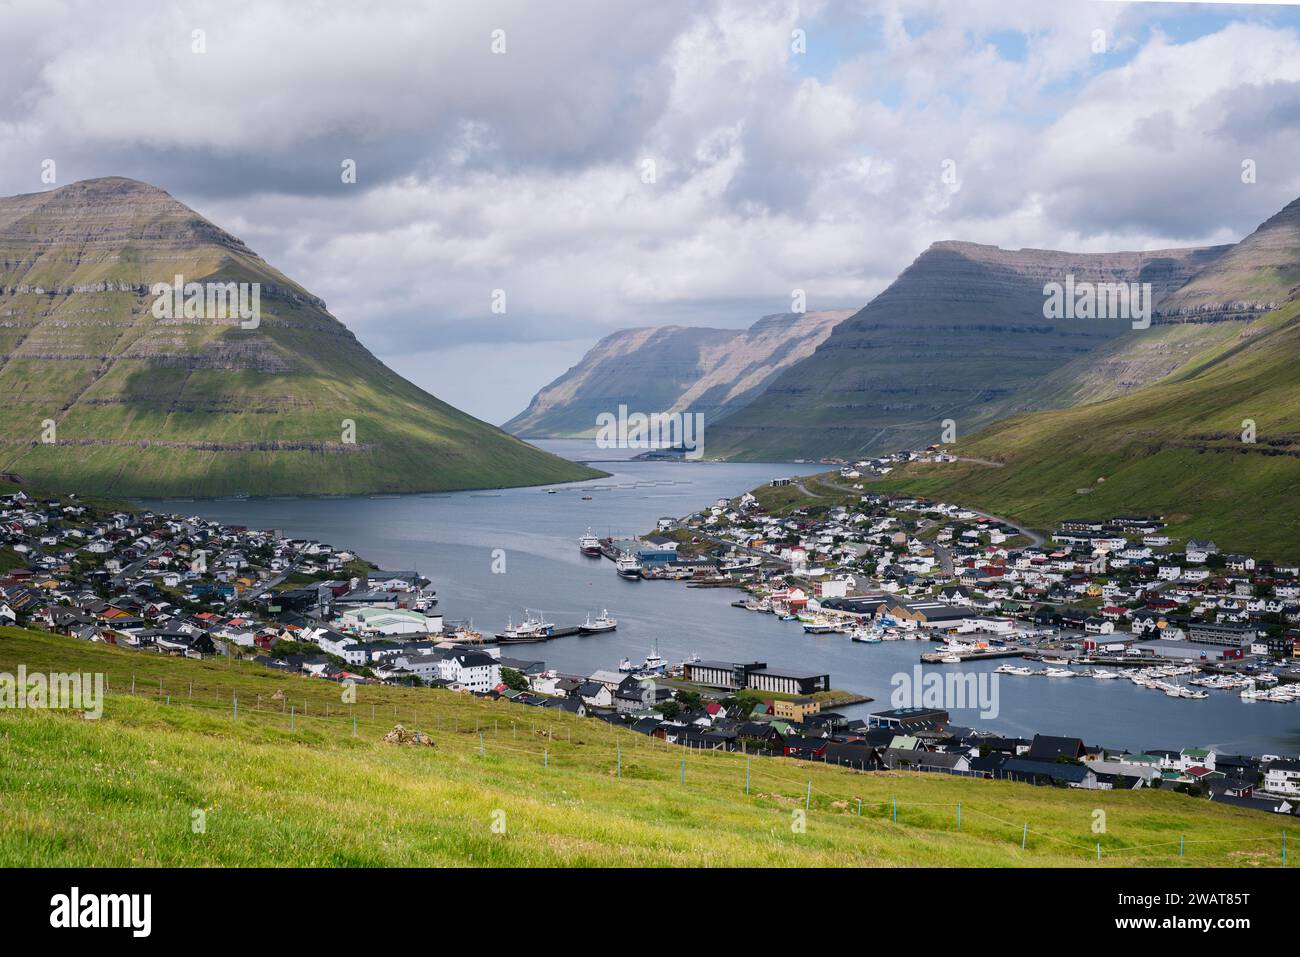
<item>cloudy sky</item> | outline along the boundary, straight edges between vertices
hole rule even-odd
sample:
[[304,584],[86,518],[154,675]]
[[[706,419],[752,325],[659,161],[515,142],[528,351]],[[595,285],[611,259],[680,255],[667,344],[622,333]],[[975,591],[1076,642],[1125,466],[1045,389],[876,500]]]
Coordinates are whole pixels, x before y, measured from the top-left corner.
[[[109,174],[151,181],[223,226],[316,294],[383,360],[436,395],[495,423],[508,418],[603,335],[623,327],[660,324],[739,326],[789,308],[792,289],[805,289],[810,309],[862,306],[930,243],[945,238],[1084,251],[1234,241],[1300,193],[1300,8],[1027,0],[802,2],[638,0],[381,2],[0,2],[0,195],[41,190],[41,161],[56,159],[59,183]],[[356,184],[342,182],[343,161],[356,161]],[[491,311],[496,289],[505,290],[505,314]],[[1254,161],[1255,183],[1242,183],[1244,161]]]

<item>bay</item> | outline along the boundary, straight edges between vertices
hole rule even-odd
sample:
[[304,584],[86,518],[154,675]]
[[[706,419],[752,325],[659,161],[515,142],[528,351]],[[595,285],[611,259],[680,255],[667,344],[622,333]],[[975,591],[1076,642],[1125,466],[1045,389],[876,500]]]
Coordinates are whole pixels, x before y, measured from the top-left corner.
[[[679,517],[778,477],[823,471],[824,465],[630,461],[634,453],[600,450],[586,440],[551,440],[534,444],[572,459],[592,462],[612,476],[571,485],[492,491],[390,497],[300,498],[144,502],[147,507],[251,527],[280,529],[286,536],[313,538],[356,551],[387,570],[415,569],[432,579],[440,597],[438,609],[450,620],[469,619],[480,630],[494,633],[532,608],[563,627],[606,609],[620,622],[614,633],[507,647],[506,656],[542,660],[559,671],[583,674],[616,667],[623,656],[639,663],[654,647],[672,663],[695,653],[706,659],[754,662],[830,674],[833,686],[873,697],[875,702],[839,709],[856,717],[888,706],[898,675],[911,676],[928,641],[852,644],[845,635],[807,636],[797,624],[730,607],[741,592],[729,589],[692,589],[679,582],[623,581],[609,561],[581,556],[575,540],[590,527],[598,536],[647,534],[660,516]],[[1230,752],[1294,754],[1300,747],[1300,705],[1241,701],[1235,692],[1213,692],[1204,700],[1175,699],[1120,681],[989,675],[997,681],[997,717],[982,717],[973,709],[953,710],[953,721],[1013,735],[1069,734],[1091,743],[1137,750],[1209,745]],[[925,666],[927,671],[991,672],[1000,661],[957,666]],[[504,558],[504,574],[494,574],[494,556]]]

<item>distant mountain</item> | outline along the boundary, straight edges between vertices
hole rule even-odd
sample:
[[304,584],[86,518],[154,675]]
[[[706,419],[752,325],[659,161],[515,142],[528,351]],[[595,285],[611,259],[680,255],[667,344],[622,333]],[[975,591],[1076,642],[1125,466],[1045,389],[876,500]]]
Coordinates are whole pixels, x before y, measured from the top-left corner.
[[702,412],[707,425],[748,402],[784,368],[810,355],[838,323],[852,314],[852,309],[801,314],[777,314],[764,317],[746,330],[667,326],[619,331],[603,338],[575,366],[538,392],[526,409],[503,426],[509,432],[529,438],[594,435],[597,416],[626,404],[630,412]]
[[861,311],[838,326],[810,357],[785,369],[755,400],[714,426],[706,455],[764,460],[834,456],[849,458],[940,441],[945,418],[953,420],[960,436],[1018,408],[1028,390],[1072,360],[1092,354],[1132,328],[1124,319],[1044,318],[1044,285],[1072,276],[1076,283],[1150,283],[1155,306],[1226,253],[1231,247],[1086,254],[1031,249],[1011,250],[965,242],[945,241],[934,244]]
[[[544,453],[436,399],[383,366],[314,296],[259,258],[243,243],[154,186],[122,178],[93,179],[45,192],[0,199],[0,389],[6,404],[0,419],[0,468],[40,487],[120,496],[396,492],[533,484],[580,479],[596,472]],[[257,328],[242,328],[239,316],[154,315],[155,283],[171,283],[176,275],[196,283],[259,283],[261,315]]]
[[[998,463],[996,467],[970,462],[930,467],[912,465],[889,477],[891,487],[948,496],[1042,527],[1070,516],[1099,517],[1136,512],[1165,514],[1179,535],[1213,538],[1222,547],[1277,559],[1300,560],[1300,349],[1300,203],[1296,201],[1163,301],[1163,320],[1149,330],[1128,332],[1104,361],[1089,357],[1094,369],[1139,356],[1143,342],[1158,366],[1176,365],[1160,378],[1100,401],[1099,382],[1079,387],[1082,405],[1007,418],[956,444],[957,455]],[[1244,440],[1251,427],[1255,441]]]

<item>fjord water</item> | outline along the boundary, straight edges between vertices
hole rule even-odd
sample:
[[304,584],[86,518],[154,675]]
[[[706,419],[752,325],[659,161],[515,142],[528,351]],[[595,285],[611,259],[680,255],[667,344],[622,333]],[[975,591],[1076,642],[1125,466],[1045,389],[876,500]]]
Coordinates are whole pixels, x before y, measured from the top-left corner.
[[[662,656],[674,663],[693,653],[709,659],[752,661],[830,674],[833,686],[873,697],[874,703],[839,709],[857,717],[889,705],[894,674],[911,674],[929,643],[920,641],[855,644],[843,635],[809,636],[796,624],[729,606],[741,593],[731,589],[692,589],[679,582],[621,580],[608,560],[581,556],[575,541],[589,526],[598,536],[647,534],[660,516],[681,516],[781,476],[822,471],[815,465],[628,461],[630,454],[597,449],[588,441],[535,442],[545,449],[608,471],[611,477],[570,485],[490,491],[392,497],[296,498],[146,502],[149,507],[181,514],[196,514],[228,524],[280,529],[286,536],[313,538],[356,551],[386,569],[414,569],[432,579],[447,620],[471,619],[478,630],[495,633],[527,608],[540,611],[561,627],[606,610],[619,621],[617,632],[506,647],[504,654],[573,673],[615,668],[623,656],[639,663],[656,643]],[[1075,734],[1091,744],[1138,749],[1211,745],[1230,752],[1293,754],[1300,744],[1300,704],[1243,703],[1235,692],[1213,691],[1206,700],[1173,699],[1127,682],[999,675],[997,718],[981,718],[976,710],[953,710],[953,721],[1014,735]],[[926,672],[992,671],[997,662],[924,667]],[[495,550],[504,554],[504,574],[493,573]]]

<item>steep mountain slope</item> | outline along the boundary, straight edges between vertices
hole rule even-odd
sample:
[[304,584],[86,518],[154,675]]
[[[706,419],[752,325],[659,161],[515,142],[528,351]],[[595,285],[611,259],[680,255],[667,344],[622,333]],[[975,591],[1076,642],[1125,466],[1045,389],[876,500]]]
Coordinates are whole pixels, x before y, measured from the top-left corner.
[[1026,390],[1070,361],[1089,354],[1132,329],[1124,319],[1044,318],[1044,285],[1073,276],[1076,283],[1150,282],[1156,309],[1169,294],[1225,253],[1229,247],[1089,254],[1028,249],[1007,251],[993,246],[947,241],[934,244],[863,310],[841,324],[809,358],[785,370],[750,404],[720,422],[711,433],[707,455],[750,459],[861,455],[940,440],[943,419],[953,419],[962,435],[1016,408]]
[[838,323],[852,314],[851,309],[801,314],[779,314],[765,317],[746,330],[736,330],[669,326],[619,331],[600,340],[577,365],[538,392],[526,410],[502,426],[513,434],[540,437],[594,434],[597,415],[627,405],[630,411],[703,413],[707,424],[750,401],[782,369],[810,355]]
[[[0,419],[0,468],[41,487],[118,495],[328,493],[431,490],[542,483],[583,478],[596,473],[540,451],[430,396],[384,367],[316,298],[260,259],[248,247],[157,188],[125,178],[84,181],[43,193],[0,199],[0,385],[7,407]],[[239,318],[155,318],[153,286],[179,275],[189,282],[260,283],[261,319],[257,328],[241,328]]]
[[[1235,334],[1159,382],[1112,400],[1005,419],[956,446],[958,455],[1002,463],[1000,468],[966,461],[943,466],[909,466],[884,484],[889,487],[952,497],[1043,528],[1067,516],[1098,517],[1137,512],[1165,514],[1176,533],[1213,538],[1222,547],[1280,559],[1300,559],[1300,375],[1300,301],[1294,300],[1252,323],[1227,325]],[[1255,422],[1256,442],[1242,441],[1245,420]]]
[[1200,322],[1226,319],[1252,319],[1271,311],[1292,297],[1300,283],[1300,198],[1258,226],[1256,230],[1195,276],[1160,306],[1164,321]]

